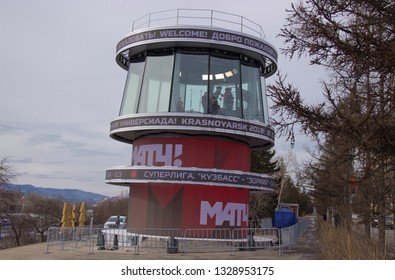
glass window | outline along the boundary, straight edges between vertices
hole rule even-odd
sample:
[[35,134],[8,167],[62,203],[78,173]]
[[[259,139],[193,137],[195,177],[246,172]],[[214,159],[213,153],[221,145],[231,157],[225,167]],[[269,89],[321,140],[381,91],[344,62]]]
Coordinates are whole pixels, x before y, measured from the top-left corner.
[[141,61],[139,62],[133,62],[130,64],[127,78],[125,86],[123,98],[119,115],[133,114],[137,112],[137,106],[142,79],[145,62]]
[[141,95],[138,108],[138,113],[164,112],[168,112],[169,107],[171,80],[173,68],[173,55],[162,56],[148,56],[146,60],[146,65],[144,73],[144,79],[142,85]]
[[260,72],[259,65],[251,59],[235,54],[214,50],[196,49],[192,50],[178,49],[173,56],[173,50],[149,53],[146,57],[132,60],[130,64],[120,111],[120,115],[139,113],[168,112],[203,113],[238,117],[268,123],[269,118],[265,79]]
[[202,113],[207,112],[207,105],[204,97],[208,87],[208,53],[203,51],[202,52],[186,53],[176,53],[176,60],[174,69],[173,82],[172,98],[170,111],[175,112],[188,112],[193,113],[200,112]]
[[269,107],[267,99],[266,90],[266,82],[265,77],[261,76],[261,82],[262,98],[263,104],[264,118],[263,122],[267,124],[269,124]]
[[209,114],[219,114],[231,116],[241,117],[240,75],[240,69],[239,71],[240,63],[238,57],[223,57],[211,56],[210,61],[210,74],[209,78],[210,82],[209,102]]
[[262,96],[260,82],[260,75],[259,68],[245,65],[241,65],[242,87],[243,114],[245,119],[255,120],[263,122]]

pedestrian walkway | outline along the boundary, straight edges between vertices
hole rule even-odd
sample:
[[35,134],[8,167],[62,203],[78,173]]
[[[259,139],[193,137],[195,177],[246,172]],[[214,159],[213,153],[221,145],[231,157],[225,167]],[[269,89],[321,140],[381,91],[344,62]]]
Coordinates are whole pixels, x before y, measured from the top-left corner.
[[301,236],[297,239],[296,243],[290,246],[290,251],[288,248],[284,248],[284,255],[290,255],[294,254],[299,255],[299,254],[303,255],[301,259],[308,260],[321,260],[322,256],[319,244],[318,233],[317,229],[318,229],[317,221],[315,216],[309,216],[308,218],[310,221],[308,230]]

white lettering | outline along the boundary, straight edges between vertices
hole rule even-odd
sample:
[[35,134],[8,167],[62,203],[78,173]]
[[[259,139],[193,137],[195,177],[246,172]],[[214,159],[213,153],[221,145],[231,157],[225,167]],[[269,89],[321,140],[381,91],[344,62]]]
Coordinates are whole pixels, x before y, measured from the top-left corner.
[[175,166],[182,167],[182,161],[179,157],[182,155],[183,145],[181,144],[149,144],[145,145],[134,146],[133,150],[132,159],[132,165],[135,166]]
[[241,226],[242,222],[248,223],[248,204],[228,202],[223,209],[223,202],[215,202],[213,206],[207,201],[201,201],[200,216],[200,225],[207,225],[208,218],[215,219],[215,226],[221,226],[225,222],[229,222],[229,226]]

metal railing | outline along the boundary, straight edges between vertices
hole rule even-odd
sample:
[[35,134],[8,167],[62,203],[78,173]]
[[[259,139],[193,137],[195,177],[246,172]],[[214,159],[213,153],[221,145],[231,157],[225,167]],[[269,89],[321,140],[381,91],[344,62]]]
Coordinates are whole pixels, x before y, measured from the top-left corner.
[[242,16],[238,15],[214,10],[202,9],[171,9],[173,10],[168,10],[150,13],[138,19],[133,22],[132,31],[147,28],[162,26],[170,26],[187,25],[202,26],[217,27],[245,33],[264,39],[265,37],[262,27],[258,24]]
[[275,228],[266,228],[214,229],[163,229],[155,228],[137,229],[67,228],[51,227],[48,231],[46,253],[49,253],[50,249],[55,247],[61,250],[76,248],[87,249],[89,254],[95,253],[95,250],[122,250],[136,254],[145,253],[168,253],[173,254],[180,253],[185,254],[192,253],[229,252],[232,256],[237,251],[249,251],[268,248],[277,249],[280,256],[283,252],[283,248],[288,247],[295,243],[298,237],[304,233],[309,227],[309,220],[300,220],[298,223],[290,227],[281,229]]
[[228,251],[231,255],[232,251],[232,231],[229,229],[219,229],[213,228],[211,229],[186,229],[184,232],[184,242],[183,253],[210,252],[224,252]]
[[238,250],[243,251],[250,250],[263,249],[268,248],[277,247],[279,251],[279,254],[281,254],[281,247],[279,243],[280,236],[281,232],[279,228],[250,228],[246,229],[233,229],[233,237],[234,241],[233,246],[233,251]]
[[281,242],[282,248],[288,247],[289,251],[290,249],[292,244],[293,244],[297,241],[298,237],[305,233],[309,227],[310,224],[308,219],[302,219],[296,224],[289,227],[283,228],[281,230]]
[[63,227],[65,228],[59,227],[50,227],[47,232],[47,240],[46,253],[49,253],[49,247],[57,247],[64,251],[67,248],[77,248],[88,247],[90,253],[93,253],[93,248],[94,244],[92,239],[99,230],[97,229],[92,229],[88,227]]

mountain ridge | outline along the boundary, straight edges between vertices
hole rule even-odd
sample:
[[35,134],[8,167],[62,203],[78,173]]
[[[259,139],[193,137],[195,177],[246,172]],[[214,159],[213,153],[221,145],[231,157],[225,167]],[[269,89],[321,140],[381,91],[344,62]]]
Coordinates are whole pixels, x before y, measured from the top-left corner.
[[25,193],[33,193],[41,196],[55,198],[60,198],[68,202],[81,202],[85,201],[86,202],[97,203],[109,197],[107,196],[91,192],[84,191],[79,189],[54,188],[40,187],[29,184],[7,184],[3,186],[4,189],[9,190],[19,191]]

